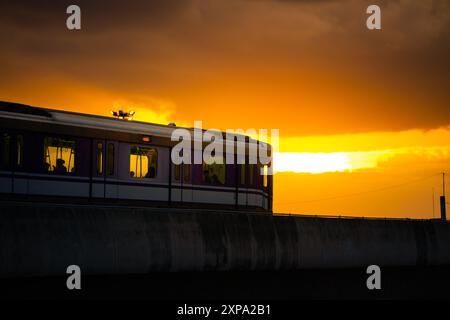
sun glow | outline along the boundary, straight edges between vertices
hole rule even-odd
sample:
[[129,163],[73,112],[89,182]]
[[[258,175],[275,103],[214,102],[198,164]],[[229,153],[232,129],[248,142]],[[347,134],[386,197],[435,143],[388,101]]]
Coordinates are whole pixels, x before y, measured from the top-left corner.
[[310,173],[316,174],[330,172],[349,172],[364,169],[370,169],[379,167],[391,160],[398,159],[414,159],[422,161],[445,161],[449,159],[450,155],[450,147],[437,146],[439,147],[413,147],[393,149],[355,152],[330,152],[326,153],[314,152],[282,152],[274,153],[274,172]]
[[327,153],[300,153],[289,152],[285,153],[274,153],[274,160],[275,172],[285,172],[308,173],[319,173],[351,170],[351,165],[348,157],[345,152]]
[[331,172],[352,172],[367,169],[383,170],[394,165],[404,168],[413,167],[420,163],[422,167],[431,163],[441,163],[440,167],[447,168],[450,157],[450,147],[447,143],[450,139],[450,127],[443,127],[425,131],[417,129],[397,132],[376,132],[328,136],[284,137],[280,140],[280,152],[274,152],[274,172],[310,173],[315,174]]

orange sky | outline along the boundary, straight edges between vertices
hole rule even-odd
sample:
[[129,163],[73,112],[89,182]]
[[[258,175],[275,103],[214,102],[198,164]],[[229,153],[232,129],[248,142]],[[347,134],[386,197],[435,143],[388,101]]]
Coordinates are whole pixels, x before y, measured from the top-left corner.
[[135,109],[137,119],[162,123],[172,122],[192,126],[194,120],[202,120],[206,128],[279,128],[281,135],[278,171],[275,177],[275,210],[284,212],[403,217],[432,217],[434,187],[437,199],[440,181],[437,173],[450,170],[450,85],[448,79],[450,68],[450,5],[448,1],[415,0],[377,1],[382,11],[382,31],[370,31],[365,28],[366,7],[374,1],[242,0],[195,0],[135,1],[131,4],[118,1],[76,1],[82,11],[82,31],[68,31],[65,27],[65,8],[71,1],[1,1],[0,38],[3,44],[0,53],[0,99],[46,107],[107,115],[112,108]]

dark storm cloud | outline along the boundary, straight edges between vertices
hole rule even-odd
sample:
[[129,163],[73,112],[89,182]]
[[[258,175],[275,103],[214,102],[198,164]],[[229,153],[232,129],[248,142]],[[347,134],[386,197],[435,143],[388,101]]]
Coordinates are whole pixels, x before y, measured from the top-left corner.
[[[142,47],[147,32],[151,33],[149,38],[171,24],[184,13],[190,2],[170,0],[158,1],[129,1],[107,0],[91,1],[87,0],[69,1],[3,1],[0,5],[0,11],[2,15],[0,22],[0,35],[5,45],[0,58],[11,59],[10,68],[14,69],[14,57],[19,57],[21,66],[30,62],[30,69],[40,68],[41,63],[51,72],[55,70],[71,69],[73,62],[77,62],[74,72],[80,72],[82,77],[86,75],[83,70],[89,73],[93,68],[92,62],[100,68],[112,68],[110,64],[115,64],[115,71],[119,71],[127,66],[116,64],[118,59],[124,59],[123,64],[133,64],[130,53],[136,53],[143,52]],[[75,34],[68,32],[65,26],[67,17],[66,9],[69,5],[75,3],[81,7],[82,15],[82,32]],[[158,44],[150,46],[153,52],[158,51]]]
[[[120,23],[125,25],[142,20],[155,24],[164,22],[189,6],[190,0],[170,0],[158,1],[154,0],[138,1],[108,0],[99,0],[95,1],[85,0],[70,1],[32,0],[13,1],[5,0],[0,4],[0,8],[2,12],[3,19],[15,20],[19,25],[34,25],[34,21],[49,25],[56,21],[64,21],[61,17],[61,12],[65,12],[66,8],[71,4],[75,4],[81,7],[84,14],[86,14],[87,22],[92,23],[98,23],[101,25],[116,25]],[[44,17],[49,19],[39,19]]]
[[[115,92],[167,97],[175,101],[180,109],[214,103],[208,95],[212,84],[222,85],[225,93],[231,77],[237,89],[244,88],[249,101],[272,90],[280,97],[271,104],[284,103],[285,113],[267,110],[268,116],[307,130],[375,130],[438,126],[450,123],[448,74],[450,70],[450,1],[400,1],[376,1],[382,8],[382,31],[370,32],[365,28],[366,8],[373,1],[297,0],[223,0],[99,1],[77,1],[1,1],[0,6],[0,39],[3,43],[0,58],[3,76],[0,80],[0,87],[12,81],[18,86],[26,80],[55,76]],[[80,5],[82,12],[82,31],[70,33],[65,27],[66,7],[71,4]],[[331,129],[328,123],[322,123],[321,115],[338,113],[347,113],[356,119],[353,124],[337,124]],[[295,110],[304,115],[309,113],[308,108],[318,113],[309,120],[315,123],[315,128],[289,116]],[[198,90],[199,101],[184,93]],[[340,101],[340,111],[332,103],[335,94]],[[310,93],[322,86],[322,95]],[[301,92],[304,86],[311,86],[311,92]],[[294,102],[303,98],[307,101],[300,106]],[[226,93],[231,101],[234,93]]]

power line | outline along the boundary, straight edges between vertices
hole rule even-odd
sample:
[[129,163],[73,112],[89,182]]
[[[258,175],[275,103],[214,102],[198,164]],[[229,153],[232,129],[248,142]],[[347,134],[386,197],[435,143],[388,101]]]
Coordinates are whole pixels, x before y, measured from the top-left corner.
[[302,201],[286,202],[286,204],[307,203],[323,201],[332,200],[343,198],[356,196],[374,192],[378,192],[391,189],[400,187],[418,182],[434,177],[438,175],[441,175],[441,173],[435,173],[435,174],[402,183],[381,188],[368,190],[360,192],[330,197],[318,199],[308,200]]

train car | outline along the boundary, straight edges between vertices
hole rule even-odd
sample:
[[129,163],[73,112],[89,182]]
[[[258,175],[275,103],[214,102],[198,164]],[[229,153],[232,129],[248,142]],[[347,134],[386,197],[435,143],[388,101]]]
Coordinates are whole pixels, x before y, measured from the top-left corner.
[[[177,127],[173,125],[163,125],[49,109],[8,102],[0,102],[0,198],[66,202],[70,201],[94,203],[99,202],[130,205],[182,207],[263,211],[272,212],[272,192],[273,180],[271,175],[261,174],[261,164],[240,164],[173,164],[171,160],[171,150],[178,142],[171,141],[171,134]],[[245,137],[246,148],[252,139]],[[271,145],[265,144],[269,151]]]

